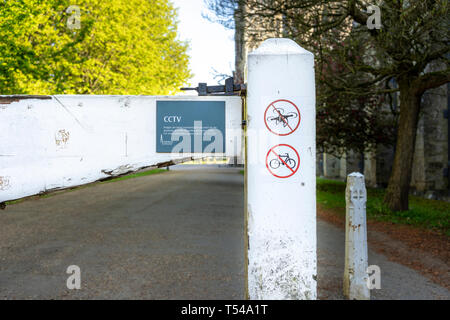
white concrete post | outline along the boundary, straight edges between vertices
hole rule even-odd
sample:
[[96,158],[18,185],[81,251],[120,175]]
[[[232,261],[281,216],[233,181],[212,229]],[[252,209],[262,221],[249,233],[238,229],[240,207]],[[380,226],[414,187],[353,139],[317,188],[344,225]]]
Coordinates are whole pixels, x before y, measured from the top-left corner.
[[285,39],[270,39],[263,42],[258,49],[249,54],[248,63],[247,126],[247,198],[248,266],[247,273],[248,299],[316,299],[316,259],[316,195],[315,158],[316,154],[315,139],[315,93],[314,56],[291,40]]
[[346,298],[353,300],[370,300],[370,291],[367,285],[368,273],[367,275],[368,261],[367,236],[366,227],[366,206],[367,196],[364,177],[361,173],[353,173],[347,176],[346,199],[346,225],[345,248],[344,294]]

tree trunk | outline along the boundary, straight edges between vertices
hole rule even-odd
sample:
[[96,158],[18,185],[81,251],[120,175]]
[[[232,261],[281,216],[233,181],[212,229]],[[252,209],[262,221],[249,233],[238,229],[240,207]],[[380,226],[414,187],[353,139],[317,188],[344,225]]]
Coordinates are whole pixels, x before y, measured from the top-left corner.
[[385,196],[384,201],[388,208],[394,211],[403,211],[408,210],[408,196],[412,173],[412,169],[419,115],[420,108],[421,94],[417,93],[417,89],[412,86],[412,82],[416,79],[412,78],[407,78],[399,80],[400,98],[400,111],[399,122],[397,132],[397,137],[396,148],[393,166]]
[[246,10],[246,6],[245,1],[238,1],[238,9],[234,12],[235,28],[235,68],[234,79],[235,83],[241,84],[245,83],[245,69],[247,62],[247,45],[246,41],[247,35],[246,36],[247,25],[246,18],[247,20]]

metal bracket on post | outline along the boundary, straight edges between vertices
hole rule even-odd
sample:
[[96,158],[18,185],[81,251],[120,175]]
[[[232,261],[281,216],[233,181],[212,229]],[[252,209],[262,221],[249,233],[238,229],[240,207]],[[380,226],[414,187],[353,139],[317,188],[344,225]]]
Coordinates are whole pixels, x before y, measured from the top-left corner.
[[207,83],[199,83],[197,87],[193,88],[183,87],[185,88],[180,88],[182,91],[193,90],[197,91],[199,96],[232,96],[239,95],[241,96],[246,94],[246,84],[234,84],[234,78],[230,77],[225,80],[225,85],[208,86]]

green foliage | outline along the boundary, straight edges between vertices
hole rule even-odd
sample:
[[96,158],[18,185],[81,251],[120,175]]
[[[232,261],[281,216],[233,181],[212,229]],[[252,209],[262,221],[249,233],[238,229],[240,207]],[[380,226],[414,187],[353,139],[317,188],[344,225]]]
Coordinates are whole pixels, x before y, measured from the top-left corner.
[[[450,237],[450,203],[444,201],[430,200],[414,196],[409,196],[410,206],[410,210],[396,212],[389,210],[383,202],[383,198],[385,193],[385,189],[378,189],[368,188],[367,211],[367,218],[379,221],[384,221],[399,224],[405,224],[432,229],[438,230]],[[327,208],[337,209],[340,213],[344,214],[345,210],[345,182],[321,179],[317,179],[317,202]]]
[[171,3],[165,0],[79,0],[75,3],[80,8],[81,20],[81,29],[68,28],[68,20],[74,13],[67,13],[67,8],[74,3],[68,0],[18,0],[16,1],[0,1],[0,94],[169,94],[178,90],[191,75],[188,66],[187,44],[177,39],[177,29],[176,12]]

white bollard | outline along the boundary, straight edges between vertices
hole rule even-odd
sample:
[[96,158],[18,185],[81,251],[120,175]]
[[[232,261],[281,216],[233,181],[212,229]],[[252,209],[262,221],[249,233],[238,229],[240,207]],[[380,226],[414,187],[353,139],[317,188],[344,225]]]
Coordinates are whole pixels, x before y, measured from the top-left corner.
[[353,300],[370,300],[370,291],[367,285],[368,273],[367,275],[368,261],[366,214],[366,207],[367,195],[364,177],[361,173],[353,173],[347,176],[346,199],[346,224],[345,247],[344,297]]
[[316,219],[315,134],[315,93],[314,56],[291,40],[285,39],[270,39],[263,42],[258,49],[248,55],[247,124],[247,221],[248,242],[247,297],[251,299],[316,299],[317,295]]

